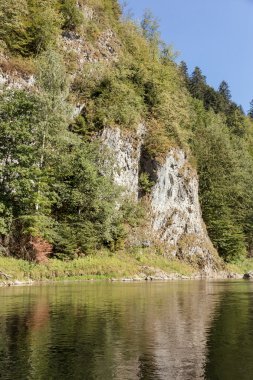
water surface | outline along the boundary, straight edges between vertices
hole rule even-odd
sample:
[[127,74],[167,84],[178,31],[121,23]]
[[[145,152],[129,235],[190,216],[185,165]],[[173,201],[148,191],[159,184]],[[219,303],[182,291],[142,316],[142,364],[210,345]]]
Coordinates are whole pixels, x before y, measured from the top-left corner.
[[253,283],[245,281],[219,281],[215,282],[197,281],[162,283],[108,283],[104,282],[56,284],[38,286],[0,289],[0,380],[47,380],[94,379],[109,380],[113,379],[174,380],[209,379],[222,380],[253,379]]

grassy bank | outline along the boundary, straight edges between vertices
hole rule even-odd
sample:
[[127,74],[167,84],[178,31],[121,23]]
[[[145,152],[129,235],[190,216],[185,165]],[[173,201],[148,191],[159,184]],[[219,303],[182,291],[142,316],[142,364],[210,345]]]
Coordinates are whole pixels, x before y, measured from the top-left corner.
[[251,259],[246,259],[243,261],[232,264],[227,264],[226,266],[226,270],[229,272],[237,273],[242,274],[249,273],[247,272],[253,271],[253,258],[249,258]]
[[[170,259],[153,254],[142,253],[130,254],[123,253],[113,254],[106,252],[102,252],[86,257],[69,261],[63,261],[55,259],[50,259],[46,264],[37,264],[12,258],[0,257],[0,271],[12,276],[10,280],[26,281],[30,280],[37,281],[75,279],[109,279],[132,278],[136,277],[143,278],[150,276],[159,276],[159,274],[165,274],[191,277],[198,273],[198,270],[190,265],[176,259]],[[237,264],[229,264],[225,267],[227,272],[243,274],[253,269],[253,259],[249,259]],[[0,277],[0,282],[6,279]]]
[[119,279],[120,278],[132,278],[136,276],[143,277],[156,275],[160,272],[164,272],[168,274],[177,274],[185,276],[190,276],[197,272],[193,267],[176,259],[170,260],[158,255],[146,254],[128,254],[123,253],[117,254],[111,254],[107,252],[102,252],[82,258],[71,261],[63,261],[55,259],[50,259],[46,264],[37,264],[11,258],[0,257],[0,271],[10,275],[13,280],[25,281],[30,279],[35,281],[52,280],[60,280],[70,278],[94,279],[111,278]]

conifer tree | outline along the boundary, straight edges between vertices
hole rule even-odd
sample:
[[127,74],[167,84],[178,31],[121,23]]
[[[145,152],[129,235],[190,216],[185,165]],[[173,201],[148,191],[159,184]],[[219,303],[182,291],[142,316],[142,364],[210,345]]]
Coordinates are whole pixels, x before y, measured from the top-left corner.
[[253,119],[253,98],[250,103],[250,108],[248,112],[248,116],[252,119]]
[[179,71],[187,88],[189,88],[190,81],[188,69],[186,62],[182,61],[181,61],[178,68],[179,68]]
[[227,102],[231,101],[231,94],[228,83],[227,82],[223,80],[220,85],[219,88],[218,92],[222,95]]
[[189,78],[188,68],[186,62],[182,61],[181,61],[179,65],[179,69],[182,74],[184,78]]
[[194,97],[200,100],[204,100],[205,93],[206,89],[206,78],[202,73],[201,69],[199,67],[195,67],[190,79],[190,91],[193,97]]

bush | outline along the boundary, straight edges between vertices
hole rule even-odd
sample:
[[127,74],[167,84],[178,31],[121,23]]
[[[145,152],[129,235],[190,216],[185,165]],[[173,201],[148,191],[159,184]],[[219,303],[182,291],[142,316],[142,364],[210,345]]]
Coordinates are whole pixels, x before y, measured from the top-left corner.
[[55,44],[60,34],[63,19],[57,10],[57,2],[53,0],[23,0],[19,1],[9,0],[11,1],[2,0],[0,6],[0,22],[1,26],[0,31],[0,37],[6,44],[8,49],[12,52],[27,56],[33,54],[37,54]]
[[64,29],[73,30],[77,29],[84,21],[83,15],[82,13],[77,6],[77,4],[76,0],[61,0],[60,9],[64,19],[63,26]]
[[31,37],[28,31],[27,27],[29,16],[29,9],[26,0],[14,1],[16,0],[2,0],[0,3],[0,37],[5,43],[7,47],[11,52],[18,53],[25,55],[29,54],[29,45],[31,42]]

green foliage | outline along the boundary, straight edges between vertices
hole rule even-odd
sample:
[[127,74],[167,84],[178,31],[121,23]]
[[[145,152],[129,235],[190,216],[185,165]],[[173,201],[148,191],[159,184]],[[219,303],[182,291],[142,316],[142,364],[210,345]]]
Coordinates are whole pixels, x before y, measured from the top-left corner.
[[116,125],[124,127],[132,128],[140,122],[145,113],[145,104],[134,78],[134,68],[126,61],[122,60],[113,67],[107,68],[102,65],[97,66],[94,70],[89,71],[89,64],[87,66],[82,79],[76,85],[76,89],[79,97],[87,98],[86,106],[82,114],[87,124],[92,125],[96,130],[109,125],[114,126]]
[[10,51],[17,52],[23,55],[28,54],[29,49],[28,47],[31,41],[31,36],[29,35],[28,28],[29,23],[28,20],[29,14],[29,10],[28,5],[26,0],[17,1],[13,0],[4,0],[0,2],[0,37],[5,43],[7,47]]
[[[100,175],[99,152],[96,145],[84,143],[76,134],[68,131],[68,124],[63,114],[58,115],[61,109],[57,109],[55,96],[50,104],[50,96],[42,99],[39,95],[32,95],[21,91],[15,92],[2,93],[0,101],[1,107],[0,119],[1,123],[0,137],[1,145],[0,153],[1,161],[1,195],[2,203],[1,212],[3,216],[2,233],[15,233],[15,228],[21,228],[22,233],[42,237],[53,243],[55,252],[67,255],[79,254],[97,248],[106,242],[115,240],[123,222],[120,210],[116,211],[116,202],[119,192],[112,184],[110,178]],[[17,221],[9,227],[7,232],[8,219],[3,217],[10,212]]]
[[141,26],[143,33],[144,37],[149,41],[153,55],[154,57],[158,49],[158,46],[160,42],[159,24],[158,22],[155,18],[150,10],[146,10],[143,16],[143,18],[141,22]]
[[[102,175],[100,153],[96,144],[87,143],[83,141],[83,137],[70,130],[68,107],[65,99],[67,95],[67,80],[64,68],[64,64],[59,55],[53,51],[48,51],[41,57],[38,81],[41,87],[41,94],[30,94],[23,91],[8,91],[1,94],[0,103],[1,107],[0,118],[1,125],[0,134],[1,147],[0,151],[1,163],[1,195],[3,202],[2,213],[3,217],[2,232],[19,236],[23,234],[42,237],[53,244],[54,252],[69,256],[77,255],[97,248],[106,243],[116,241],[124,219],[120,210],[116,211],[116,204],[119,192],[109,177]],[[10,224],[5,216],[8,212],[15,218],[15,223]],[[9,231],[5,230],[9,224]]]
[[26,216],[26,220],[29,215],[34,215],[35,221],[37,212],[39,216],[42,211],[47,216],[53,196],[50,191],[50,175],[49,168],[44,168],[42,164],[41,159],[45,153],[43,145],[43,138],[46,126],[44,118],[48,111],[46,103],[41,100],[38,96],[27,94],[21,91],[16,92],[9,92],[2,94],[0,99],[1,109],[0,115],[1,127],[0,134],[1,148],[0,152],[2,165],[1,166],[1,178],[3,178],[1,185],[1,196],[5,204],[15,218]]
[[52,104],[54,107],[54,102],[59,108],[66,98],[68,94],[69,84],[64,61],[62,57],[56,50],[52,49],[48,49],[40,55],[38,62],[38,67],[37,80],[39,85],[42,92],[44,92],[45,96],[49,97]]
[[231,94],[228,83],[226,81],[222,81],[220,85],[218,90],[220,94],[225,100],[226,102],[230,102],[231,98]]
[[57,9],[57,0],[35,0],[7,1],[3,0],[0,5],[0,38],[4,41],[11,52],[17,53],[24,55],[37,54],[55,44],[60,33],[62,23],[62,19]]
[[[102,166],[110,161],[93,140],[96,131],[107,126],[117,126],[131,130],[144,120],[147,131],[143,147],[150,161],[154,159],[162,163],[170,147],[175,145],[191,151],[192,160],[196,160],[200,182],[200,196],[204,219],[213,243],[225,260],[230,261],[243,257],[253,246],[253,198],[251,194],[253,159],[253,145],[252,104],[247,118],[241,108],[232,101],[228,84],[223,80],[218,91],[209,86],[204,75],[197,66],[189,76],[186,63],[175,64],[173,50],[160,41],[159,25],[151,13],[146,11],[140,26],[136,25],[130,20],[120,21],[121,11],[119,3],[115,0],[69,0],[1,0],[0,5],[0,38],[7,53],[15,54],[16,61],[25,56],[37,64],[36,91],[29,93],[22,91],[5,91],[0,94],[0,192],[0,233],[4,238],[0,241],[17,240],[25,235],[44,238],[53,245],[54,254],[64,258],[72,258],[97,249],[105,245],[113,251],[122,249],[127,235],[145,218],[140,208],[131,201],[128,205],[120,200],[120,191],[112,182],[109,169]],[[77,31],[86,42],[95,45],[91,48],[98,51],[98,63],[85,63],[82,70],[76,72],[78,53],[69,52],[63,57],[59,51],[61,34],[67,31]],[[104,62],[97,44],[98,39],[105,30],[112,30],[117,47],[117,59]],[[149,192],[153,184],[147,173],[143,172],[139,180],[140,190],[145,193]],[[72,98],[83,104],[82,113],[73,120],[73,110],[70,103]],[[94,13],[92,19],[84,15],[90,7]],[[71,71],[74,79],[71,85],[66,71]],[[66,61],[71,54],[75,69]]]
[[95,90],[91,97],[93,101],[94,112],[96,110],[94,122],[98,127],[109,125],[120,125],[130,127],[135,125],[140,122],[143,109],[145,108],[142,100],[131,83],[127,83],[119,78],[112,76],[108,78],[105,78]]
[[182,76],[182,78],[186,87],[188,88],[189,86],[189,78],[190,80],[189,75],[188,68],[186,62],[182,61],[181,61],[178,68],[181,76]]
[[248,112],[248,116],[252,119],[253,119],[253,98],[250,103],[250,108]]
[[227,113],[226,123],[232,133],[240,137],[242,137],[246,134],[247,130],[247,121],[245,117],[242,112],[237,105],[233,104],[231,104],[229,109]]
[[203,108],[195,108],[198,116],[196,122],[196,126],[192,148],[198,162],[198,171],[200,178],[200,194],[203,216],[206,223],[210,237],[221,255],[228,261],[234,260],[242,257],[246,255],[246,242],[248,234],[247,230],[249,227],[247,221],[251,213],[253,199],[250,189],[250,185],[253,179],[252,172],[252,159],[247,152],[247,145],[238,137],[231,137],[229,128],[223,123],[221,118],[211,113],[205,113]]
[[30,17],[30,24],[28,28],[28,32],[31,37],[31,41],[29,45],[29,49],[32,53],[37,54],[55,45],[60,34],[62,22],[63,21],[57,9],[57,0],[27,0],[29,9]]
[[79,8],[78,9],[76,0],[61,0],[60,3],[60,9],[62,13],[64,20],[63,27],[68,30],[74,30],[80,26],[84,21],[83,15]]
[[139,180],[139,185],[140,191],[146,194],[150,193],[153,186],[154,186],[154,182],[150,180],[148,173],[144,172],[143,171],[140,175]]
[[62,245],[61,236],[63,232],[63,240],[68,235],[68,241],[72,248],[72,252],[68,252],[68,245],[65,249],[66,253],[71,254],[93,250],[102,245],[104,241],[113,240],[113,230],[117,220],[117,213],[115,209],[115,202],[118,196],[118,191],[112,184],[109,177],[101,176],[99,168],[96,163],[99,157],[99,153],[95,146],[83,143],[75,147],[65,158],[64,162],[58,169],[58,180],[55,186],[58,194],[58,201],[54,208],[57,214],[59,243],[55,246],[58,252]]

